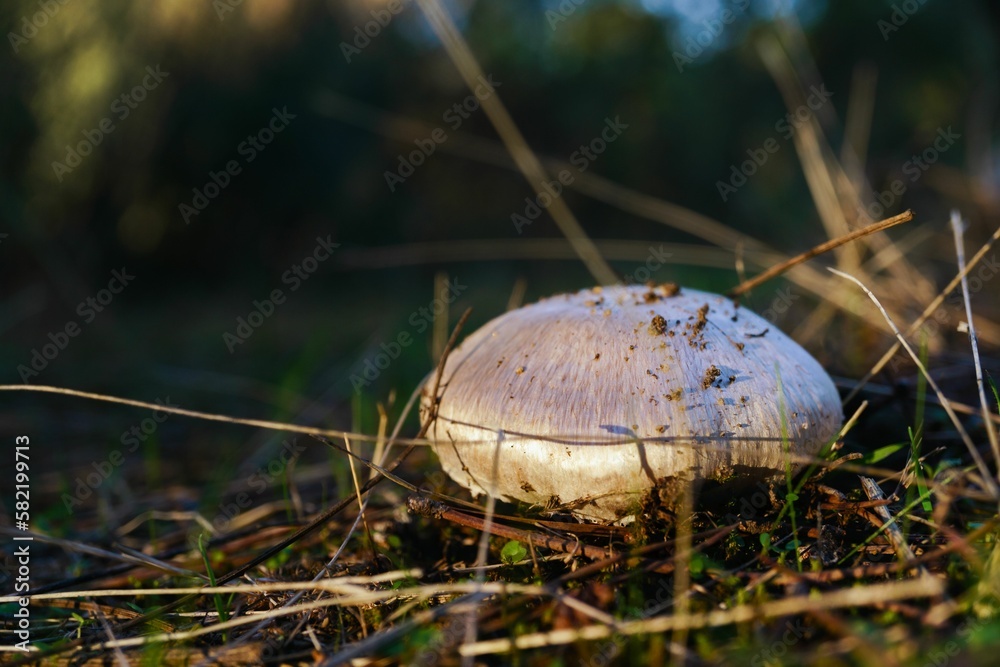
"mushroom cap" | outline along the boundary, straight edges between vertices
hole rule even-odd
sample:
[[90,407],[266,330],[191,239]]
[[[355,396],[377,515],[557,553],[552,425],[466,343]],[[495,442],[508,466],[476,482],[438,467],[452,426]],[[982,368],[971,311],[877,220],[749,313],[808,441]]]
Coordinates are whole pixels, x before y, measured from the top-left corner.
[[[440,386],[437,416],[427,433],[446,473],[474,494],[492,493],[499,499],[566,508],[579,518],[607,522],[633,515],[652,487],[670,487],[674,480],[727,480],[735,476],[767,477],[786,470],[787,452],[814,455],[839,432],[844,415],[834,382],[811,355],[765,319],[719,295],[668,284],[655,287],[634,285],[597,288],[551,297],[501,315],[468,336],[447,358]],[[433,375],[426,385],[420,409],[428,415]]]

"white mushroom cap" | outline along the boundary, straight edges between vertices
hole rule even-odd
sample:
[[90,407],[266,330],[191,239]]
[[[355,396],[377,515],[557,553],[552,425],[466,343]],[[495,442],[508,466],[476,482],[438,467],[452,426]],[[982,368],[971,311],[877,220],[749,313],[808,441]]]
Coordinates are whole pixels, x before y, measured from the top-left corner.
[[[501,315],[467,337],[448,357],[443,373],[437,417],[428,435],[446,473],[477,496],[492,489],[500,499],[567,507],[579,518],[610,522],[633,514],[647,491],[676,479],[724,480],[741,475],[765,476],[785,471],[786,446],[794,453],[812,455],[837,434],[843,418],[840,400],[832,380],[812,356],[766,320],[720,295],[669,285],[654,287],[633,285],[600,288],[555,296]],[[433,376],[422,399],[422,413],[428,413]],[[499,456],[495,481],[491,481],[498,442]],[[784,398],[779,401],[779,380]]]

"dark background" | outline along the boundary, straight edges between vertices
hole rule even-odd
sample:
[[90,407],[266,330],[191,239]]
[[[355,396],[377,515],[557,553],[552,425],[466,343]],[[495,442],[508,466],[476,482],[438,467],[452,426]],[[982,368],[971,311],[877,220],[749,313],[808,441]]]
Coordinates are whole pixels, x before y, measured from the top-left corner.
[[[72,320],[82,329],[30,382],[154,399],[212,412],[375,431],[378,403],[396,393],[392,417],[432,366],[432,326],[419,333],[409,318],[433,300],[435,275],[444,274],[466,287],[449,309],[446,331],[465,307],[475,307],[469,330],[503,311],[513,290],[525,287],[525,301],[594,283],[546,213],[518,236],[510,219],[532,193],[522,175],[484,160],[496,150],[496,134],[480,109],[453,132],[442,115],[470,93],[412,2],[347,62],[344,51],[382,3],[249,1],[6,1],[1,11],[6,37],[0,66],[0,320],[0,383],[22,383],[18,369]],[[947,213],[957,205],[971,222],[966,242],[971,253],[995,228],[998,201],[998,6],[990,2],[896,2],[912,10],[898,30],[883,34],[895,8],[888,2],[789,3],[795,13],[782,19],[772,2],[753,2],[680,72],[674,57],[726,10],[746,3],[586,1],[552,26],[559,3],[507,0],[450,4],[483,70],[502,83],[497,92],[535,152],[564,161],[615,116],[629,127],[586,172],[709,216],[792,256],[827,238],[791,140],[725,202],[715,184],[771,136],[788,109],[761,58],[761,44],[780,41],[798,68],[834,93],[822,122],[836,151],[858,76],[874,77],[870,137],[863,168],[874,190],[886,189],[913,154],[931,145],[939,128],[953,127],[961,139],[885,210],[885,217],[913,207],[918,221],[889,235],[900,240],[919,227],[926,233],[906,249],[908,260],[940,286],[956,272]],[[57,493],[119,443],[120,435],[149,414],[70,398],[8,393],[0,395],[3,432],[29,433],[44,456],[44,483]],[[170,417],[123,467],[124,478],[165,490],[197,480],[233,480],[279,451],[281,436]],[[607,256],[618,271],[631,274],[660,243],[705,243],[574,191],[564,197],[592,239],[633,241]],[[841,315],[830,328],[801,342],[836,374],[857,377],[883,352],[888,339]],[[681,256],[651,277],[720,292],[738,283],[732,244],[719,253],[721,268],[691,265]],[[425,137],[438,126],[449,139],[392,192],[384,177],[414,145],[399,134]],[[285,288],[287,301],[231,354],[222,337],[275,288]],[[375,381],[356,393],[349,378],[403,331],[415,340]],[[178,208],[235,158],[243,170],[187,225]],[[281,275],[313,250],[319,235],[341,245],[294,293]],[[84,323],[77,304],[98,293],[122,266],[136,278],[91,322]],[[270,121],[274,107],[296,116],[249,165],[238,146]],[[115,127],[72,172],[58,176],[52,166],[108,117]],[[148,66],[170,73],[122,118],[114,101],[143,81]],[[817,302],[801,291],[776,324],[791,332]],[[980,312],[996,314],[996,287],[988,284],[973,300]],[[782,281],[763,287],[747,304],[763,311]],[[45,4],[51,14],[29,39],[24,24]],[[120,508],[129,488],[116,482],[100,492]]]

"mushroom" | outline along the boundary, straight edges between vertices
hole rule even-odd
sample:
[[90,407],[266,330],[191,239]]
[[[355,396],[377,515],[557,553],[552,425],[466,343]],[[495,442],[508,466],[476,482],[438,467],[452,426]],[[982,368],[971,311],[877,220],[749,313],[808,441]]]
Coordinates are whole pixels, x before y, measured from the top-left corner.
[[[834,383],[813,356],[763,318],[719,295],[668,284],[658,286],[620,285],[555,296],[503,314],[468,336],[448,357],[443,368],[437,410],[427,435],[446,473],[475,495],[492,494],[499,499],[567,509],[580,519],[612,523],[635,515],[649,490],[678,488],[676,481],[728,480],[734,477],[764,478],[786,471],[787,453],[814,455],[838,433],[844,416]],[[425,420],[430,414],[433,373],[420,402]]]

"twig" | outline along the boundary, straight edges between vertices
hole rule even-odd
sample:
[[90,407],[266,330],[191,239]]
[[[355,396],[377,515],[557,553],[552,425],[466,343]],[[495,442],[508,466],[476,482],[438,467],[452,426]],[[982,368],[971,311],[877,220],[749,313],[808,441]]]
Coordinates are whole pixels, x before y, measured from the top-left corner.
[[[243,425],[270,430],[341,439],[347,436],[356,441],[366,442],[376,440],[378,436],[333,429],[326,429],[265,420],[239,418],[225,415],[172,407],[148,402],[102,394],[46,385],[25,385],[0,385],[0,391],[20,391],[58,394],[148,409],[160,412],[190,417],[197,419]],[[411,439],[397,439],[395,444],[428,445],[422,435]]]
[[[425,574],[419,567],[361,576],[340,576],[319,581],[291,581],[264,583],[260,582],[205,586],[137,588],[115,588],[18,595],[0,596],[0,604],[15,602],[21,597],[27,597],[35,601],[48,601],[84,597],[88,598],[162,596],[202,594],[256,594],[274,592],[303,591],[311,592],[322,591],[340,595],[346,600],[354,600],[350,604],[368,604],[388,598],[381,595],[390,591],[373,591],[365,587],[378,584],[403,582],[421,577]],[[131,617],[138,617],[132,612],[128,612]]]
[[134,566],[142,566],[179,576],[205,579],[205,575],[182,568],[149,555],[122,547],[120,553],[113,552],[80,542],[58,538],[35,532],[16,531],[10,526],[0,526],[0,533],[5,535],[22,534],[30,536],[34,541],[59,547],[67,551],[85,554],[92,556],[130,564]]
[[416,514],[446,520],[478,530],[484,531],[484,535],[492,534],[514,540],[529,542],[539,547],[582,556],[595,561],[604,560],[615,556],[614,552],[609,553],[606,549],[585,544],[576,539],[570,539],[548,536],[537,532],[518,529],[501,524],[489,522],[485,519],[452,509],[443,503],[421,496],[410,496],[407,501],[407,508]]
[[749,604],[740,605],[731,609],[677,616],[671,615],[621,622],[614,627],[603,625],[590,625],[578,628],[526,634],[512,639],[504,638],[484,641],[460,647],[460,653],[464,655],[481,655],[505,653],[512,651],[564,645],[583,640],[589,641],[608,638],[614,634],[633,635],[671,632],[681,628],[692,630],[710,627],[718,627],[752,621],[799,614],[818,609],[827,610],[867,606],[895,600],[938,596],[944,591],[944,584],[932,576],[914,580],[848,588],[820,595],[809,594],[772,601],[757,605]]
[[[882,525],[876,525],[876,528],[885,528],[887,536],[893,546],[900,561],[908,562],[914,560],[914,555],[907,542],[905,537],[896,520],[892,517],[884,504],[876,504],[871,506],[874,512],[882,522]],[[871,501],[882,503],[886,500],[885,495],[874,479],[864,476],[859,476],[864,491]],[[916,567],[922,576],[928,574],[921,564]]]
[[[572,580],[579,579],[595,574],[625,560],[639,557],[677,545],[676,540],[655,543],[636,548],[629,551],[622,551],[604,560],[600,560],[577,568],[561,576],[556,582],[562,584]],[[730,534],[737,528],[737,524],[725,525],[692,535],[692,542],[698,543],[691,551],[699,551],[716,543]],[[652,567],[644,570],[669,575],[675,568],[674,559],[655,563]]]
[[809,250],[772,267],[755,277],[743,282],[726,294],[731,297],[737,297],[790,269],[828,251],[863,237],[909,221],[913,219],[913,212],[908,210],[900,214],[854,231],[839,237],[820,244]]
[[997,468],[998,479],[1000,479],[1000,444],[995,426],[990,418],[992,414],[986,396],[978,343],[974,322],[967,278],[965,271],[965,257],[963,231],[963,222],[960,214],[957,210],[953,210],[951,216],[951,225],[954,233],[958,268],[961,275],[961,285],[966,313],[968,332],[975,365],[976,376],[983,419]]

